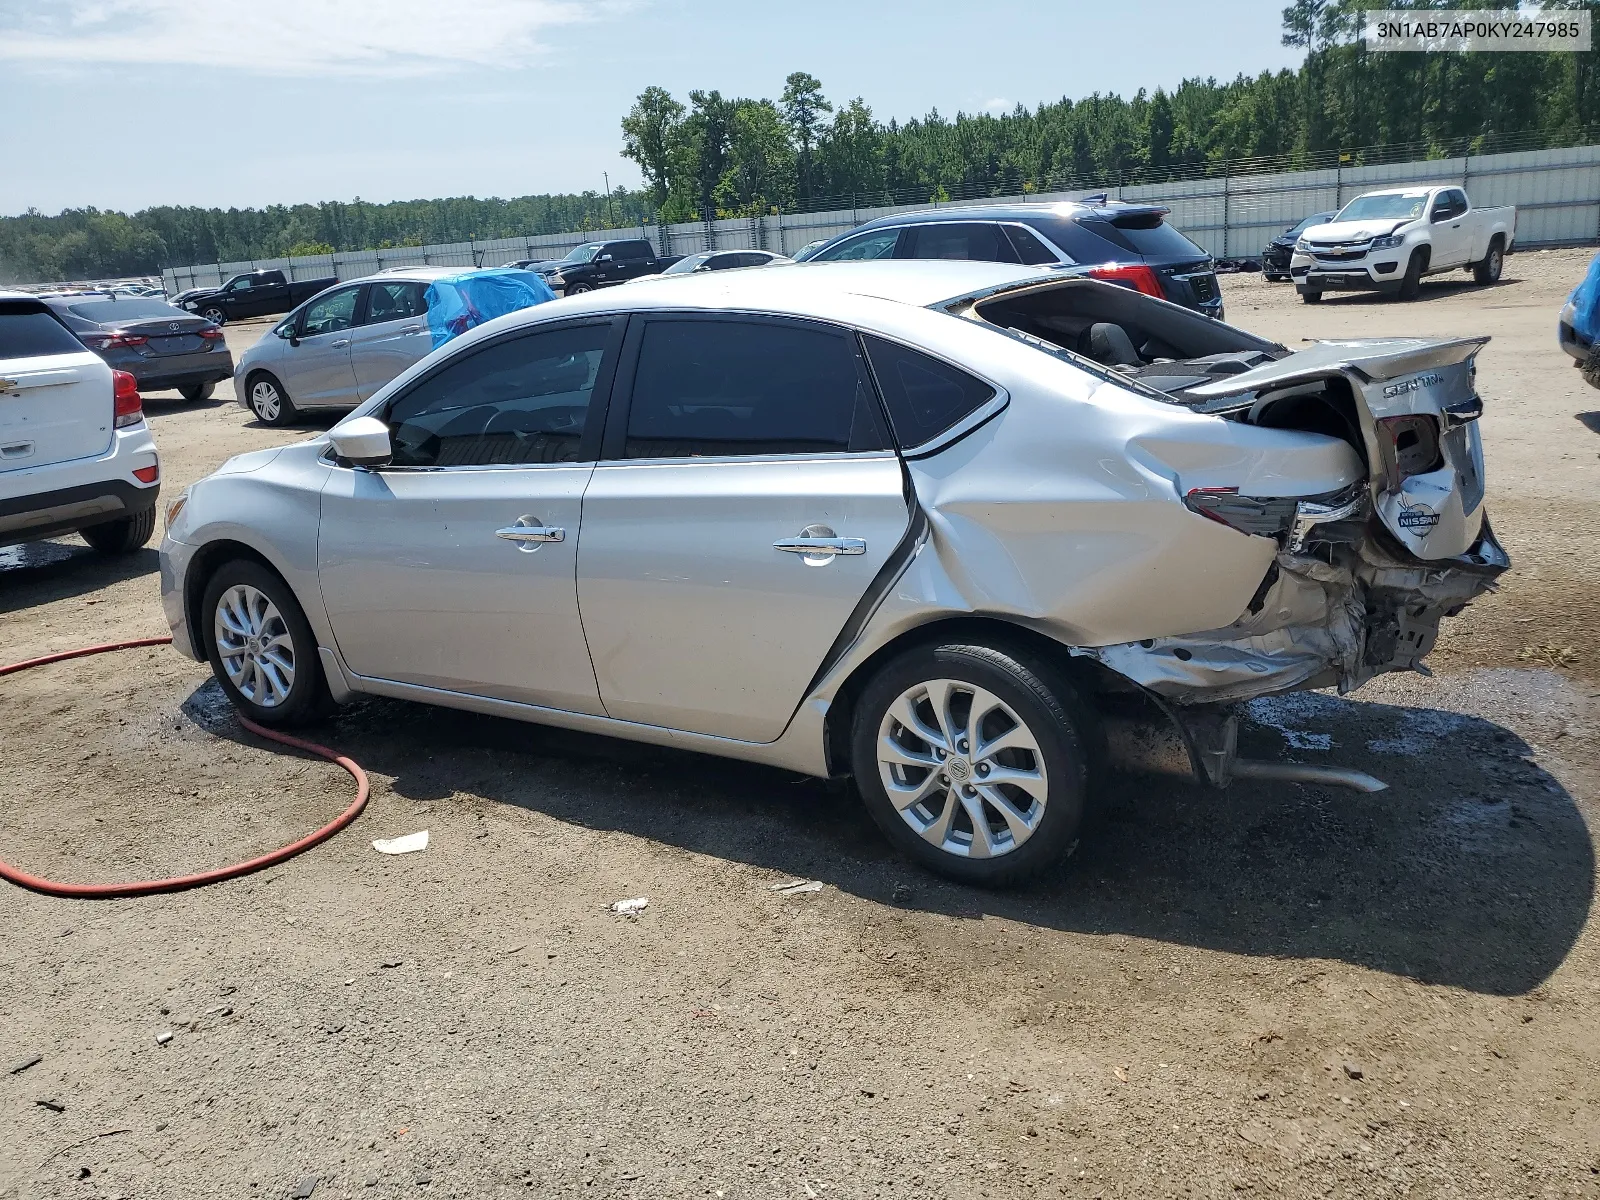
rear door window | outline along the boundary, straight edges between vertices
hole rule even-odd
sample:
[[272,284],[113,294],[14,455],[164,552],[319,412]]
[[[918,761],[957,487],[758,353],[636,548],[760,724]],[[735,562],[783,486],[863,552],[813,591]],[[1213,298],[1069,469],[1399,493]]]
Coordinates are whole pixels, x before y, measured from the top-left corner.
[[992,386],[948,364],[914,350],[871,335],[865,335],[867,353],[884,399],[896,439],[902,448],[910,449],[928,442],[980,408],[997,394]]
[[365,323],[372,324],[418,317],[426,313],[423,285],[415,282],[395,281],[370,284]]
[[640,240],[613,243],[609,248],[614,259],[630,261],[653,258],[653,252],[649,242]]
[[392,431],[395,466],[418,467],[564,463],[578,461],[593,392],[602,375],[605,353],[612,340],[614,324],[609,321],[537,332],[497,342],[459,358],[413,386],[391,404],[387,416]]
[[647,322],[641,339],[622,450],[624,459],[836,453],[887,448],[887,440],[852,337],[842,331],[796,323],[766,321],[657,319]]
[[849,238],[813,256],[813,261],[851,261],[885,259],[893,257],[902,231],[896,228],[868,232]]
[[82,353],[85,348],[57,319],[35,302],[0,301],[0,360],[64,354]]
[[991,222],[960,222],[950,221],[910,227],[906,232],[907,244],[900,252],[901,257],[923,259],[951,259],[996,262],[1018,262],[1018,257],[999,225]]

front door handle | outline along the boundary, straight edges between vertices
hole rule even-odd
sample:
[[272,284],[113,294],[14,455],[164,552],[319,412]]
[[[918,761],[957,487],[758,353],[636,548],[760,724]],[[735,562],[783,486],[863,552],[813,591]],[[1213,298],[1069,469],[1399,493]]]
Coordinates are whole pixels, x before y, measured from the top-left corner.
[[343,348],[350,345],[350,339],[340,339],[330,343],[331,348]]
[[538,525],[527,525],[519,524],[495,530],[495,536],[519,544],[519,548],[531,544],[555,543],[564,542],[565,532],[563,528]]

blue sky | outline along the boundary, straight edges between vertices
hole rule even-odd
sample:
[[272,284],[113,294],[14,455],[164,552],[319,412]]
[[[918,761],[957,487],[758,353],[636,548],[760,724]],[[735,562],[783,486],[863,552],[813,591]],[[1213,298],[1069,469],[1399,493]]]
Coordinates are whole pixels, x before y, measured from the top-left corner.
[[881,119],[992,109],[1111,91],[1130,94],[1197,75],[1224,78],[1297,64],[1298,54],[1279,45],[1281,0],[1061,0],[990,6],[966,0],[812,0],[751,5],[689,0],[73,0],[0,0],[0,214],[90,205],[128,210],[162,202],[245,207],[280,202],[560,192],[639,183],[638,169],[620,157],[619,122],[640,89],[655,83],[683,98],[692,87],[776,98],[789,71],[810,70],[834,101],[861,95]]

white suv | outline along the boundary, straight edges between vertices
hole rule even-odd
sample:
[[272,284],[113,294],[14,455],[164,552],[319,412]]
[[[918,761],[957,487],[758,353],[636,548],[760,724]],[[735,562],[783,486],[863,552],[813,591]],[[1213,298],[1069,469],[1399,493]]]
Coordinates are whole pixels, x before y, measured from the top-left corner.
[[114,370],[80,343],[40,299],[24,294],[0,291],[0,547],[78,531],[93,548],[108,553],[126,553],[144,546],[154,533],[160,469],[155,444],[143,414],[136,382],[129,373]]

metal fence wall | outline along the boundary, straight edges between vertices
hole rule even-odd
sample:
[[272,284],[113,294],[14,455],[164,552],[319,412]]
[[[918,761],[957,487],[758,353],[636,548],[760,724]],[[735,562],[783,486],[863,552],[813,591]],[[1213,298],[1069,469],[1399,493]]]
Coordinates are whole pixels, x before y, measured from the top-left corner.
[[[1517,246],[1579,244],[1600,241],[1600,145],[1320,170],[1216,177],[1143,185],[949,202],[939,207],[962,207],[977,204],[1074,200],[1104,190],[1114,199],[1158,201],[1172,208],[1171,222],[1216,257],[1256,255],[1270,236],[1314,212],[1335,209],[1365,190],[1409,183],[1457,183],[1465,185],[1475,206],[1517,205]],[[561,257],[567,250],[588,241],[647,238],[664,254],[687,254],[709,249],[759,248],[792,255],[814,240],[829,238],[877,217],[928,208],[929,204],[842,209],[834,211],[528,236],[493,240],[167,268],[163,274],[169,294],[190,287],[216,286],[232,275],[256,269],[282,269],[293,279],[357,278],[392,266],[495,266],[517,259]]]

